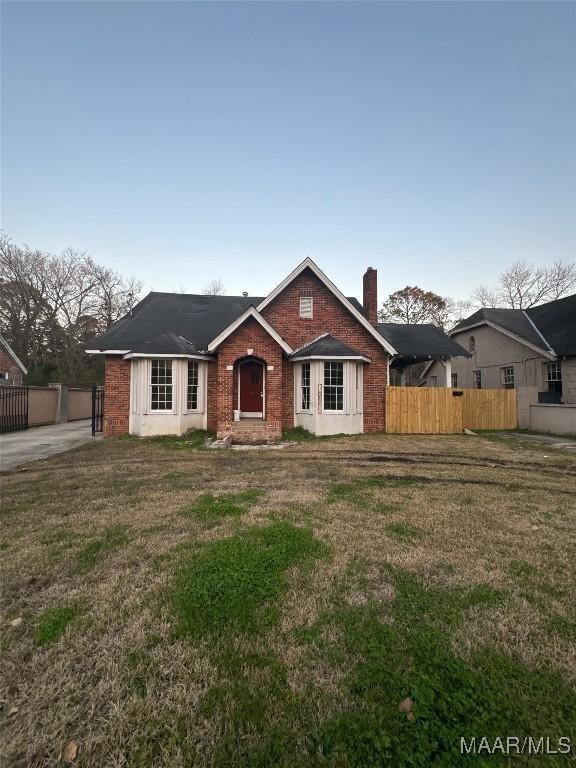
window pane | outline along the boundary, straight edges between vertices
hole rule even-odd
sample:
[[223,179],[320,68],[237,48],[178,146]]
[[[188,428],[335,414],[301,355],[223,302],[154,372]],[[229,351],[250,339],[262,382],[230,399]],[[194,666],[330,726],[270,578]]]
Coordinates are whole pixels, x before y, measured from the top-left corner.
[[303,363],[301,367],[301,406],[302,410],[310,410],[310,363]]
[[199,386],[198,369],[198,365],[197,361],[188,361],[187,401],[187,410],[198,410],[198,392]]
[[324,410],[343,410],[343,374],[344,364],[341,362],[328,362],[324,364]]
[[151,360],[151,396],[150,396],[151,410],[172,410],[172,360]]

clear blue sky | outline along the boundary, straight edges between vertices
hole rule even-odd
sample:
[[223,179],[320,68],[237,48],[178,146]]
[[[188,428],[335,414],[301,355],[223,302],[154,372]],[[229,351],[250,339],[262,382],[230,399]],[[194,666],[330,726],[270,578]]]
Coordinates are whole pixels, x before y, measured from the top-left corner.
[[215,2],[3,2],[2,228],[17,242],[57,252],[69,245],[89,251],[97,261],[144,279],[147,289],[198,292],[211,277],[222,277],[229,293],[265,294],[307,255],[315,259],[347,294],[361,295],[361,274],[367,265],[378,267],[380,297],[409,283],[462,299],[477,282],[490,282],[504,265],[519,258],[545,263],[559,257],[573,261],[576,249],[576,4],[569,2],[238,3]]

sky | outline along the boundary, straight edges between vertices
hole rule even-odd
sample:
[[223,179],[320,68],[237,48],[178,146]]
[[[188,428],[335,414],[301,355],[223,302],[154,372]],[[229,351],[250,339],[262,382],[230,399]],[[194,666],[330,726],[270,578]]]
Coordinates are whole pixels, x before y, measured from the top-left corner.
[[576,3],[562,2],[63,2],[2,2],[2,228],[15,242],[56,253],[69,246],[89,252],[96,261],[143,280],[147,289],[198,293],[209,280],[221,277],[229,294],[265,295],[306,257],[312,258],[347,295],[361,296],[362,275],[368,265],[379,270],[379,298],[410,284],[463,300],[478,283],[493,283],[501,269],[519,258],[539,264],[576,259]]

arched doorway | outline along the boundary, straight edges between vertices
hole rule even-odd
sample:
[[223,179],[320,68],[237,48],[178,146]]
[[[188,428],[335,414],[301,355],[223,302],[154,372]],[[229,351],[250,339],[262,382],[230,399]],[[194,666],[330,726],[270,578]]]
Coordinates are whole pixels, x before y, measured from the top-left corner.
[[238,366],[238,407],[241,418],[263,418],[265,409],[265,367],[263,362],[253,358],[249,358],[240,362]]

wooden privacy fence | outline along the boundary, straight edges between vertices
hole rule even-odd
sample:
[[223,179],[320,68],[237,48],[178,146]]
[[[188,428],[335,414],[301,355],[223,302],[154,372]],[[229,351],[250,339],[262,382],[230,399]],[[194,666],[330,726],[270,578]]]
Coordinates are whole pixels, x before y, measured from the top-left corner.
[[387,387],[385,391],[386,423],[386,431],[390,433],[435,434],[461,433],[465,428],[483,430],[515,429],[517,425],[516,390],[496,389],[461,389],[426,387]]

